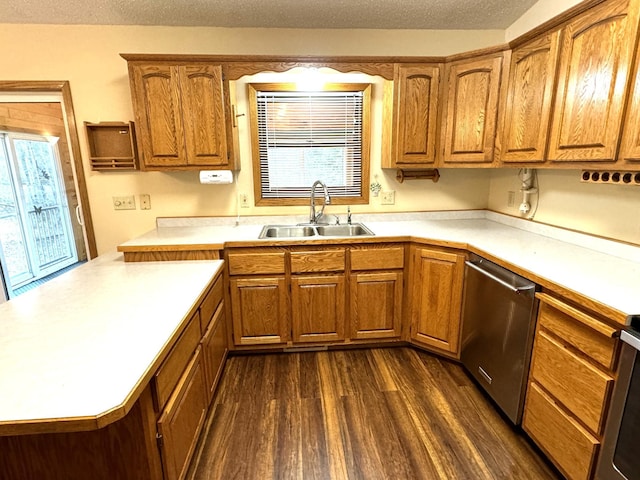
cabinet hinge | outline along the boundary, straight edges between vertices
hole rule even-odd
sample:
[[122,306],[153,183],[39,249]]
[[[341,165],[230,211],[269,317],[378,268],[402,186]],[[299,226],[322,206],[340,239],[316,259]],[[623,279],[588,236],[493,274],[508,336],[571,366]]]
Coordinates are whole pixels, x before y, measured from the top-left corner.
[[159,433],[156,433],[156,438],[158,446],[161,447],[163,446],[163,435]]

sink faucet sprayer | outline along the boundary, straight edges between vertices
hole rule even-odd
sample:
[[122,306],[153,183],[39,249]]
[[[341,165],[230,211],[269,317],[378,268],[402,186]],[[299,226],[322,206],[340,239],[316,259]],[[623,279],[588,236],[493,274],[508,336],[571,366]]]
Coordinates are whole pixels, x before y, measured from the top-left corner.
[[[309,223],[316,224],[323,214],[325,206],[331,204],[331,199],[328,192],[327,187],[322,181],[318,180],[313,183],[311,188],[310,199],[310,212]],[[316,215],[315,208],[315,191],[317,186],[321,186],[323,189],[324,199],[324,203],[321,208],[320,212]]]

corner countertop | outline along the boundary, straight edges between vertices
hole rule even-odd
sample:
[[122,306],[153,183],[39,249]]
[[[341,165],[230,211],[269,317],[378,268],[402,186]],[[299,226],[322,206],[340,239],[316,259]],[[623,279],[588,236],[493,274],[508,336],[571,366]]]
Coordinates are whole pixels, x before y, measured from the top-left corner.
[[0,435],[28,432],[30,428],[38,431],[74,429],[83,430],[98,428],[125,415],[143,390],[177,338],[210,282],[222,269],[223,261],[191,261],[152,263],[125,263],[122,254],[111,253],[99,257],[60,276],[0,306],[0,393]]
[[[354,222],[363,222],[374,232],[376,241],[412,240],[465,249],[490,257],[508,267],[512,267],[532,280],[565,295],[576,295],[587,301],[595,303],[599,310],[607,313],[612,321],[622,324],[628,323],[633,316],[640,315],[640,296],[637,289],[640,284],[640,247],[486,211],[473,211],[354,215]],[[304,222],[304,217],[280,217],[240,217],[158,218],[158,228],[117,247],[121,251],[134,251],[140,249],[200,247],[219,250],[227,246],[294,244],[298,243],[311,244],[314,240],[277,239],[257,240],[263,224],[292,224]],[[359,237],[348,240],[355,242],[368,241],[371,237]],[[316,243],[331,241],[325,237]]]

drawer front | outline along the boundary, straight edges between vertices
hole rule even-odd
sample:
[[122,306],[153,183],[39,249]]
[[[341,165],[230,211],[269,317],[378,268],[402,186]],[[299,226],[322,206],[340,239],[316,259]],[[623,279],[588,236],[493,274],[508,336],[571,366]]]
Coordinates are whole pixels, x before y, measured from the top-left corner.
[[231,253],[227,256],[227,260],[229,267],[229,273],[232,275],[271,274],[283,274],[285,271],[285,252],[272,252],[270,253]]
[[[617,344],[617,330],[582,312],[551,297],[545,296],[539,296],[540,300],[539,321],[540,325],[552,332],[565,341],[590,357],[607,369],[613,369]],[[590,325],[599,329],[594,330]]]
[[345,267],[345,258],[346,256],[344,248],[339,250],[315,251],[303,251],[291,253],[291,273],[318,272],[335,272],[344,271]]
[[541,385],[589,428],[593,432],[597,434],[601,433],[603,426],[605,405],[614,379],[576,355],[567,348],[549,336],[544,331],[539,331],[535,342],[533,366],[531,372],[532,378]]
[[599,445],[599,441],[574,420],[563,412],[545,392],[535,383],[530,383],[523,418],[523,428],[546,453],[564,474],[571,480],[588,479],[592,470]]
[[177,384],[194,352],[199,343],[201,338],[199,313],[197,312],[191,319],[187,327],[184,331],[159,369],[154,378],[154,382],[156,405],[159,412],[162,409]]
[[204,424],[207,408],[205,378],[202,351],[199,347],[193,355],[187,368],[181,377],[177,388],[171,396],[166,408],[158,421],[158,431],[162,436],[163,440],[161,444],[162,458],[166,480],[177,480],[185,478],[190,461],[194,453],[199,434]]
[[360,270],[400,269],[404,267],[404,248],[400,247],[390,247],[388,248],[352,249],[350,254],[351,256],[351,269],[355,271]]
[[200,311],[201,334],[204,334],[208,327],[218,306],[223,299],[223,280],[221,274],[217,279],[212,287],[209,291],[201,304]]

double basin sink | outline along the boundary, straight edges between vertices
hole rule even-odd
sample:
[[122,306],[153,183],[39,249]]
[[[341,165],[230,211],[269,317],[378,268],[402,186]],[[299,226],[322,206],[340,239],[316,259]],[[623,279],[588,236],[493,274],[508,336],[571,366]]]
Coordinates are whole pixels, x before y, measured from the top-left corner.
[[259,236],[259,239],[274,238],[292,238],[322,236],[329,236],[350,237],[357,236],[374,235],[374,233],[364,225],[360,223],[353,224],[313,225],[268,225],[264,226]]

